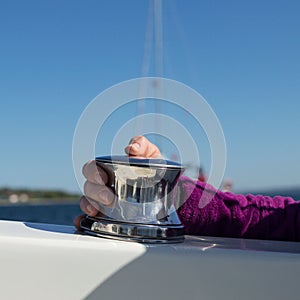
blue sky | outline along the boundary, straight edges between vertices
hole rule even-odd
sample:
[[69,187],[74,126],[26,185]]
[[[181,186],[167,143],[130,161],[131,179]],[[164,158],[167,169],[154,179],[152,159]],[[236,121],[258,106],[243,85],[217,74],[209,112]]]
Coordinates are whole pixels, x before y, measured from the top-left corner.
[[[72,167],[72,139],[76,124],[83,110],[94,97],[104,90],[117,83],[141,76],[149,2],[140,0],[120,1],[75,1],[31,1],[0,1],[0,99],[1,103],[0,134],[1,139],[0,186],[55,188],[78,190]],[[220,1],[193,1],[165,0],[163,4],[163,77],[170,78],[184,83],[196,90],[206,99],[219,118],[224,132],[228,150],[226,176],[233,179],[236,190],[247,190],[300,185],[300,141],[299,137],[300,119],[300,34],[299,1]],[[210,169],[204,160],[204,169]],[[148,75],[153,77],[153,67]]]

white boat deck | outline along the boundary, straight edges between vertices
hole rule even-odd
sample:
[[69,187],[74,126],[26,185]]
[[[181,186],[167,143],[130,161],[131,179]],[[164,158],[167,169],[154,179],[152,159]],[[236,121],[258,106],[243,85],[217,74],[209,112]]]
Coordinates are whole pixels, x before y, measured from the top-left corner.
[[126,299],[166,299],[231,299],[299,299],[298,283],[300,276],[300,243],[217,238],[211,237],[186,237],[184,244],[150,245],[112,240],[79,234],[73,227],[55,225],[0,221],[0,251],[1,281],[0,299]]

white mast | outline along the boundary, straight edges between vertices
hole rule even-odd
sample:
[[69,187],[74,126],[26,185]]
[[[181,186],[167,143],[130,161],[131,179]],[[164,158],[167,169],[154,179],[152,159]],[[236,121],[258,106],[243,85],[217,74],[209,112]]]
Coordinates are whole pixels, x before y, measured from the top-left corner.
[[[153,54],[154,62],[153,66],[154,72],[154,76],[158,78],[162,77],[163,61],[163,46],[162,13],[162,0],[151,0],[150,2],[148,18],[145,39],[144,54],[142,66],[142,76],[144,77],[149,76],[149,72],[151,63],[151,53]],[[140,100],[138,100],[137,109],[137,113],[140,117],[145,111],[145,105],[144,100],[146,93],[147,86],[140,86]],[[154,82],[154,87],[156,91],[156,98],[159,99],[162,97],[161,83],[159,79]],[[144,132],[140,121],[136,121],[136,134],[140,134]],[[161,132],[161,125],[158,118],[155,123],[156,131],[157,133]],[[156,113],[161,113],[161,104],[158,100],[156,103],[155,110]],[[160,148],[163,146],[159,144]]]

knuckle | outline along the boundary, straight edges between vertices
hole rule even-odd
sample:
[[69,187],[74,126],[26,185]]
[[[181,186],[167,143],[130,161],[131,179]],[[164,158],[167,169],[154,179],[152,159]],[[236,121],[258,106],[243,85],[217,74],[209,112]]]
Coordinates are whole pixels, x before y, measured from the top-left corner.
[[79,205],[80,205],[80,208],[84,213],[86,209],[85,209],[87,204],[87,200],[84,196],[82,197],[81,197]]
[[82,174],[86,177],[89,171],[91,164],[92,166],[93,160],[91,160],[87,162],[83,165],[82,170]]
[[85,181],[84,186],[83,188],[84,192],[85,195],[89,195],[91,192],[91,184],[87,181]]

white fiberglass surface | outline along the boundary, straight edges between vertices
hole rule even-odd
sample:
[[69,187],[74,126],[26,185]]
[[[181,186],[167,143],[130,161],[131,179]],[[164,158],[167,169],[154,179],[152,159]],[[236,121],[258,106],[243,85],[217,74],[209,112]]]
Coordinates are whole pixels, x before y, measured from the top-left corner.
[[297,282],[300,275],[300,251],[298,243],[217,238],[213,237],[186,237],[185,243],[162,245],[151,245],[112,240],[78,234],[72,226],[64,226],[0,221],[0,239],[1,249],[0,263],[2,270],[0,277],[1,287],[1,298],[6,299],[96,299],[184,299],[188,294],[190,299],[273,299],[293,298],[297,293]]

